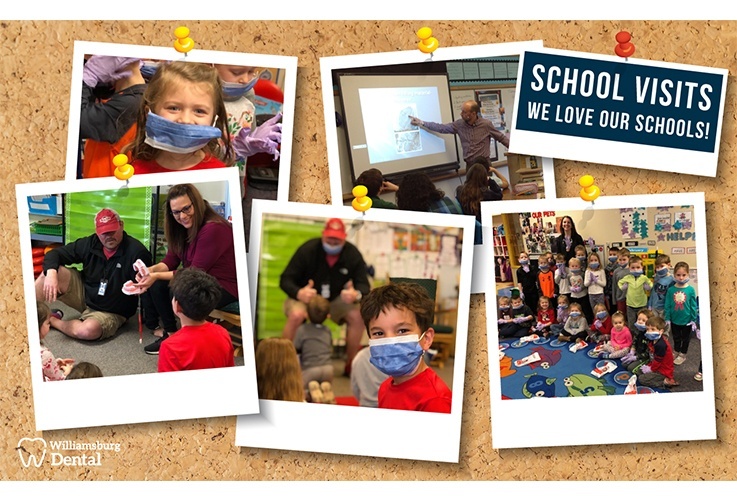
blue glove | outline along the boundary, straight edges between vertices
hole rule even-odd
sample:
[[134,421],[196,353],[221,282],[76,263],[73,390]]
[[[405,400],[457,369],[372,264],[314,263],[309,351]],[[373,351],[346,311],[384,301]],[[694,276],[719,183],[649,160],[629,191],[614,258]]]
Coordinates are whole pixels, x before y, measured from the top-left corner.
[[641,372],[644,374],[651,373],[652,371],[652,370],[649,365],[643,365],[641,368]]
[[83,81],[90,87],[94,87],[101,83],[113,83],[124,78],[131,76],[132,72],[127,68],[133,63],[137,61],[142,64],[141,60],[137,58],[132,58],[108,56],[92,56],[85,64],[83,70]]
[[279,113],[256,128],[244,128],[240,130],[233,141],[233,147],[236,153],[239,158],[245,158],[260,153],[266,153],[274,155],[275,159],[279,159],[279,153],[278,146],[281,141],[281,136],[282,124],[278,123],[282,117],[282,113]]

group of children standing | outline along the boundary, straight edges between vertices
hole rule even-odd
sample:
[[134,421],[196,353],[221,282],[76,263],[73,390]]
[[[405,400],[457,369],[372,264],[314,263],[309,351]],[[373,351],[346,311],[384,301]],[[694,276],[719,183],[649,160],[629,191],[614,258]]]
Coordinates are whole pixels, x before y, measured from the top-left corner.
[[[545,337],[556,336],[560,342],[597,342],[600,357],[620,359],[627,370],[638,374],[640,385],[663,387],[679,385],[674,376],[674,365],[680,365],[686,360],[691,332],[698,332],[698,304],[694,288],[689,283],[689,265],[680,261],[672,268],[669,256],[661,254],[656,257],[654,279],[650,280],[644,272],[642,259],[625,248],[608,248],[608,262],[604,267],[597,253],[588,253],[582,244],[575,247],[575,256],[568,260],[560,253],[554,256],[551,252],[541,255],[536,267],[526,252],[520,253],[517,279],[522,293],[511,298],[503,296],[498,297],[499,338],[520,338],[534,332]],[[694,377],[698,381],[702,380],[701,367]],[[553,309],[554,300],[558,309]]]

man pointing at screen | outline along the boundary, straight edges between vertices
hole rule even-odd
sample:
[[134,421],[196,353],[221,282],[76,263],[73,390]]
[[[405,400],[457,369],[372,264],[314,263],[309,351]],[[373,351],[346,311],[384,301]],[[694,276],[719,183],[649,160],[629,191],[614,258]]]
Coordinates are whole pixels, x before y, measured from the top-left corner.
[[464,161],[470,166],[472,161],[480,157],[490,159],[490,139],[495,139],[507,148],[509,144],[509,136],[495,128],[491,121],[479,116],[480,108],[477,102],[470,100],[462,104],[461,119],[445,124],[430,122],[424,122],[416,117],[410,117],[412,125],[417,125],[431,131],[447,134],[451,133],[459,136],[463,152]]

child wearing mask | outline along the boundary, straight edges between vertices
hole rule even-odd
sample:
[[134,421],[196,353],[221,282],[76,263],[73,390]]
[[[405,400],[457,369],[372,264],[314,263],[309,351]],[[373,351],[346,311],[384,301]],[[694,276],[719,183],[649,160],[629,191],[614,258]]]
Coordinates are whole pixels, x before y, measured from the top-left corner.
[[641,385],[652,387],[660,387],[669,388],[680,384],[674,378],[674,366],[673,353],[667,338],[663,335],[665,326],[665,320],[657,316],[653,316],[646,321],[646,327],[645,336],[648,342],[649,361],[641,366],[638,381]]
[[625,320],[624,315],[620,312],[615,312],[611,317],[610,341],[604,344],[599,355],[602,358],[607,359],[611,358],[615,359],[624,357],[628,354],[632,345],[632,335],[630,331],[625,325]]
[[618,286],[619,281],[627,275],[629,274],[629,267],[630,251],[625,248],[619,249],[617,260],[617,267],[614,269],[612,277],[612,298],[617,310],[625,314],[627,313],[626,304],[626,291],[622,289]]
[[538,271],[535,265],[530,261],[529,254],[525,252],[520,252],[518,259],[520,266],[516,271],[518,284],[522,289],[524,297],[524,301],[530,310],[534,310],[536,308],[539,296],[538,291]]
[[674,268],[674,274],[675,284],[667,290],[665,305],[665,321],[670,323],[671,330],[673,334],[673,346],[676,353],[675,364],[679,365],[685,362],[692,331],[697,330],[698,308],[695,289],[689,283],[689,265],[684,262],[678,262]]
[[597,304],[594,308],[594,320],[590,328],[589,338],[593,341],[598,343],[599,342],[608,341],[610,338],[613,318],[609,316],[608,312],[604,304]]
[[420,285],[408,283],[392,283],[372,290],[361,302],[361,315],[369,335],[370,362],[389,377],[380,386],[378,396],[379,408],[446,413],[451,413],[452,393],[444,382],[424,361],[424,352],[430,348],[435,333],[431,326],[434,315],[434,303]]
[[639,310],[647,306],[647,296],[646,292],[652,289],[652,283],[644,273],[642,261],[640,257],[636,256],[631,256],[629,260],[629,268],[630,274],[623,277],[618,283],[618,287],[626,293],[627,317],[629,326],[632,330]]
[[609,313],[612,314],[616,311],[616,303],[613,299],[613,274],[618,266],[617,262],[619,249],[618,247],[610,247],[608,250],[608,261],[605,266],[606,283],[604,291],[608,307]]
[[561,332],[558,338],[559,341],[570,342],[575,342],[586,339],[587,334],[588,324],[583,314],[581,304],[577,303],[572,303],[569,308],[569,316],[564,326],[563,332]]

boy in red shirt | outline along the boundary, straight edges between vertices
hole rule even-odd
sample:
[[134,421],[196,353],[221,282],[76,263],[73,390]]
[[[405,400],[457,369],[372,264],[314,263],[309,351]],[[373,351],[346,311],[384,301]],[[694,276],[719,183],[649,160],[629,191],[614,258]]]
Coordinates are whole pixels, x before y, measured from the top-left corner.
[[378,407],[383,408],[444,413],[450,413],[452,396],[448,387],[424,361],[423,355],[431,346],[435,333],[431,326],[434,315],[434,303],[420,285],[406,283],[392,283],[373,290],[361,301],[361,314],[369,335],[370,363],[390,377],[380,385],[378,396]]
[[652,316],[647,320],[645,336],[648,341],[648,348],[650,355],[650,361],[646,364],[642,365],[640,369],[642,374],[639,376],[638,381],[641,385],[652,387],[663,387],[667,388],[679,385],[674,378],[674,364],[673,353],[670,345],[663,333],[665,328],[665,320],[657,316]]
[[158,372],[162,372],[229,367],[235,366],[232,342],[229,333],[222,327],[205,320],[221,298],[220,287],[216,279],[203,271],[191,267],[176,272],[169,288],[173,296],[172,305],[174,313],[180,318],[181,328],[162,342],[159,352]]

